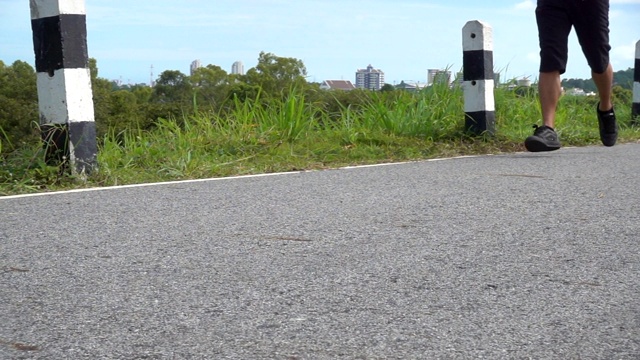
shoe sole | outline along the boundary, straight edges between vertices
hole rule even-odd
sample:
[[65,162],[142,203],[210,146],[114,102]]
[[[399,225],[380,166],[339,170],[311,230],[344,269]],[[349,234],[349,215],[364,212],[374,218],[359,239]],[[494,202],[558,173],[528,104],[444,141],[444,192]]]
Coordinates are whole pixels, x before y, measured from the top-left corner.
[[618,133],[617,135],[617,131],[615,134],[606,134],[600,133],[600,137],[602,144],[606,147],[611,147],[615,145],[617,141]]
[[601,140],[602,142],[605,147],[612,147],[616,144],[617,140],[610,140],[606,141],[602,139]]
[[550,146],[536,139],[529,139],[529,138],[525,140],[525,148],[530,152],[541,152],[554,151],[560,149],[560,146]]

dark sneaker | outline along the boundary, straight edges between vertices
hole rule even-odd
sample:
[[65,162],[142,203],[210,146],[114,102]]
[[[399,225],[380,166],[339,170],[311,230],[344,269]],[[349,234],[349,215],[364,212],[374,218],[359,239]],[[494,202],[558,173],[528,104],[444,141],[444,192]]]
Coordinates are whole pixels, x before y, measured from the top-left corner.
[[599,126],[600,137],[603,144],[608,147],[614,146],[617,140],[618,132],[618,128],[615,113],[613,109],[606,111],[600,111],[598,103],[597,110],[597,114]]
[[533,135],[528,137],[525,141],[525,146],[528,151],[533,152],[538,152],[558,150],[561,146],[559,139],[556,133],[553,128],[546,126],[542,126],[534,125],[535,130]]

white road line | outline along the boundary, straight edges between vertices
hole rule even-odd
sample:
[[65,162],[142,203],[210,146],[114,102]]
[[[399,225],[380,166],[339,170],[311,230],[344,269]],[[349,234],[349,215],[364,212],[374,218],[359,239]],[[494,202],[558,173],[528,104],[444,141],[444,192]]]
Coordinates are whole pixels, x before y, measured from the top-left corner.
[[[43,196],[48,196],[97,191],[102,191],[123,189],[143,187],[161,186],[168,185],[196,183],[204,182],[229,180],[275,176],[289,175],[309,172],[324,171],[328,170],[307,170],[303,171],[299,171],[272,173],[246,175],[215,178],[199,179],[173,181],[115,186],[89,188],[50,192],[35,193],[27,194],[4,196],[0,196],[0,201],[4,200]],[[365,168],[400,165],[413,163],[426,162],[430,162],[471,158],[486,156],[490,156],[493,154],[484,154],[480,155],[471,155],[446,158],[439,158],[422,160],[365,165],[341,167],[333,170],[347,170]]]

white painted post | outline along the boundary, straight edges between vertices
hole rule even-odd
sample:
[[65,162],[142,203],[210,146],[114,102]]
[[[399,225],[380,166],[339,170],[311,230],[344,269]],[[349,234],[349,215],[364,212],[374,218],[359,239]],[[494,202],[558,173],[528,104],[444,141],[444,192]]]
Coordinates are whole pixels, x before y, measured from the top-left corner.
[[495,109],[494,90],[495,84],[493,66],[493,42],[491,26],[481,21],[470,21],[463,27],[463,73],[464,107],[466,116],[465,126],[466,130],[476,134],[486,133],[495,134]]
[[44,144],[47,151],[47,160],[51,163],[63,164],[68,160],[72,172],[82,175],[90,173],[96,165],[97,150],[93,102],[87,45],[85,0],[30,0],[31,18],[37,76],[37,86],[39,102],[40,122]]
[[640,124],[640,40],[636,44],[635,64],[634,73],[633,97],[632,112],[632,122],[636,125]]

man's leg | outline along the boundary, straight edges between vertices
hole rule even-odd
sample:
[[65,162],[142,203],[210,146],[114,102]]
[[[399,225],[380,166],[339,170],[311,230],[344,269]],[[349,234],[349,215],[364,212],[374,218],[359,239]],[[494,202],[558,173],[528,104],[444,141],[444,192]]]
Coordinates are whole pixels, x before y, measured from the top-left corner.
[[539,80],[539,93],[542,115],[544,125],[554,129],[555,126],[555,117],[557,105],[561,94],[561,85],[560,74],[559,70],[554,72],[541,72]]
[[557,104],[561,95],[561,88],[560,75],[565,71],[568,53],[568,36],[572,27],[572,23],[564,7],[564,3],[551,0],[538,0],[536,14],[541,52],[540,75],[538,86],[544,126],[534,125],[535,129],[533,135],[526,138],[524,143],[526,150],[533,152],[558,150],[561,146],[559,139],[554,130]]
[[608,146],[614,146],[617,140],[618,134],[618,127],[612,101],[613,70],[610,62],[607,66],[605,71],[601,73],[592,72],[593,79],[598,89],[600,101],[597,110],[597,114],[600,136],[603,145]]
[[592,70],[592,77],[598,90],[600,101],[597,109],[597,116],[602,143],[606,146],[612,146],[616,144],[618,133],[618,127],[612,101],[613,70],[610,61],[609,54],[611,47],[609,43],[609,0],[598,0],[587,6],[581,1],[574,2],[571,11],[576,21],[574,25],[577,36],[589,65]]
[[536,130],[533,135],[526,138],[524,143],[527,150],[532,152],[547,151],[551,151],[559,149],[561,145],[557,135],[553,129],[555,122],[555,112],[561,94],[560,71],[554,71],[552,72],[540,72],[539,86],[540,102],[543,115],[544,126],[539,127],[535,125]]
[[538,0],[536,11],[536,18],[541,52],[540,75],[538,86],[543,121],[543,125],[555,129],[555,113],[561,94],[561,82],[560,75],[565,72],[568,58],[568,38],[572,28],[572,21],[567,11],[565,2],[553,0]]
[[613,75],[613,69],[610,63],[606,69],[604,73],[598,73],[592,72],[592,77],[598,90],[599,97],[600,99],[599,110],[604,112],[609,111],[613,108],[612,97]]
[[585,56],[589,65],[592,70],[592,77],[597,87],[600,99],[599,111],[609,111],[613,108],[612,97],[613,70],[610,63],[609,52],[611,48],[609,41],[609,0],[599,0],[587,5],[580,1],[575,1],[571,3],[570,11],[575,21],[575,28],[577,36]]

